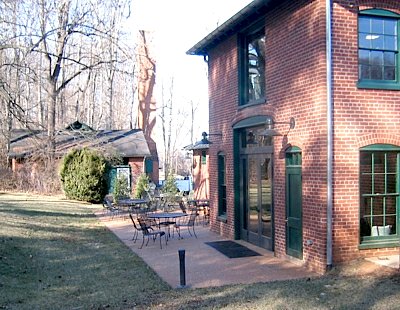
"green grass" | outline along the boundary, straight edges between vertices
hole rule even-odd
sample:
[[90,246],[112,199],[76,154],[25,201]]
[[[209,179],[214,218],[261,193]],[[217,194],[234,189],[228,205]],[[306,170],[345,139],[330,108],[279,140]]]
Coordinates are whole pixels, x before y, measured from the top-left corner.
[[94,206],[87,204],[70,202],[57,199],[11,194],[0,194],[0,309],[400,309],[400,277],[394,276],[381,278],[377,277],[345,277],[332,274],[321,278],[263,283],[248,285],[235,285],[204,289],[172,289],[155,274],[148,266],[97,220],[93,213]]

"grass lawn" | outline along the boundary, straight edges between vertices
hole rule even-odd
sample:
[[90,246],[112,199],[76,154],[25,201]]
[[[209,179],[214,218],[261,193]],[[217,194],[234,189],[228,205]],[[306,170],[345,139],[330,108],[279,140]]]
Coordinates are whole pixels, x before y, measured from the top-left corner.
[[400,278],[397,273],[383,276],[344,276],[337,272],[320,278],[245,285],[236,285],[205,289],[172,289],[165,283],[138,257],[102,224],[93,214],[93,209],[99,207],[83,203],[75,203],[54,198],[0,193],[0,309],[206,309],[400,309]]

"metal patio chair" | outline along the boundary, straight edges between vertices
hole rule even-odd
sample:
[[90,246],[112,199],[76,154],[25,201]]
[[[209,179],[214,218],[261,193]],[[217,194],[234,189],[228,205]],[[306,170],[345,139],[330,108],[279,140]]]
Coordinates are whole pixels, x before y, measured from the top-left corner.
[[160,243],[160,247],[162,250],[162,243],[161,239],[163,235],[165,239],[165,243],[167,246],[167,239],[166,234],[164,231],[158,230],[154,230],[153,227],[149,226],[144,218],[139,217],[137,220],[138,220],[142,233],[143,238],[141,246],[139,247],[140,249],[144,246],[145,237],[147,237],[146,247],[148,245],[150,238],[152,238],[154,242],[159,235]]

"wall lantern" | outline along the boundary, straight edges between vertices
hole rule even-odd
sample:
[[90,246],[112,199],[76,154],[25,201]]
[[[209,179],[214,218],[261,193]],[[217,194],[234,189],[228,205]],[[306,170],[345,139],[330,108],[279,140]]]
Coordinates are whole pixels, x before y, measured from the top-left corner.
[[202,137],[203,137],[201,141],[199,141],[203,144],[212,144],[212,142],[208,140],[207,136],[222,136],[222,133],[212,133],[202,132]]
[[[259,133],[259,135],[268,136],[287,136],[290,131],[290,130],[295,128],[295,120],[292,116],[292,118],[290,118],[289,122],[277,122],[271,119],[269,123],[267,123],[267,126],[270,127],[263,130],[263,131]],[[289,126],[289,128],[286,134],[283,134],[276,129],[275,128],[275,124],[288,124]]]

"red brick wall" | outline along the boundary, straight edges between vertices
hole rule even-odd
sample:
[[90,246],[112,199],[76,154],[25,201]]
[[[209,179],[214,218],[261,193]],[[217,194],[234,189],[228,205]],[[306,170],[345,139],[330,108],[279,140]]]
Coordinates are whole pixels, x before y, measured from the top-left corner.
[[[227,224],[215,220],[215,214],[212,214],[211,228],[231,238],[234,234],[233,150],[232,133],[232,125],[241,119],[258,115],[271,115],[279,122],[288,122],[291,116],[296,119],[296,128],[290,132],[288,142],[303,149],[303,200],[304,240],[311,239],[315,242],[312,246],[304,248],[304,261],[315,269],[321,269],[325,265],[326,207],[326,125],[325,52],[324,1],[286,1],[266,15],[266,40],[267,78],[266,82],[267,104],[238,109],[237,39],[235,35],[211,51],[209,58],[210,132],[223,132],[222,138],[214,137],[215,142],[210,147],[210,189],[217,188],[217,165],[216,156],[218,151],[224,151],[226,155],[227,169]],[[274,167],[275,249],[276,255],[281,256],[285,254],[285,162],[281,155],[282,148],[282,137],[276,137],[275,142]],[[217,205],[217,193],[212,189],[210,194],[212,205]],[[281,131],[287,131],[288,125],[277,125]]]
[[360,257],[375,255],[379,253],[398,253],[398,249],[385,249],[359,250],[359,148],[370,144],[385,143],[400,145],[399,124],[398,119],[400,115],[399,91],[358,89],[357,85],[358,75],[358,54],[357,11],[365,9],[378,8],[391,10],[400,14],[400,1],[359,1],[335,1],[333,15],[333,37],[334,65],[333,69],[335,73],[334,82],[334,120],[335,124],[334,137],[334,219],[333,223],[334,231],[333,239],[334,251],[334,262],[341,262]]
[[[325,10],[325,1],[294,1],[284,3],[268,14],[266,27],[267,77],[267,99],[273,110],[273,115],[276,121],[288,122],[291,117],[295,118],[296,126],[288,135],[288,140],[286,144],[282,144],[282,137],[275,137],[274,172],[275,252],[276,256],[284,256],[286,251],[286,230],[285,189],[285,166],[284,153],[287,146],[291,145],[300,147],[302,151],[303,219],[303,262],[312,269],[324,271],[326,263],[326,226],[327,144],[326,111]],[[276,125],[283,131],[287,130],[288,125]],[[312,245],[307,245],[306,240],[312,240]]]
[[129,166],[130,164],[131,170],[131,178],[132,190],[132,194],[136,193],[135,192],[135,189],[136,181],[140,175],[141,174],[144,172],[144,159],[142,158],[129,158],[128,161]]
[[[215,48],[209,55],[209,121],[210,133],[222,133],[222,136],[215,135],[209,137],[211,142],[209,150],[210,162],[209,160],[210,186],[210,205],[211,229],[229,238],[234,238],[234,217],[233,166],[233,145],[232,122],[238,109],[238,83],[237,60],[237,37],[233,36]],[[227,223],[216,220],[218,209],[218,180],[217,156],[218,152],[224,152],[226,155],[226,161],[227,165],[226,169],[227,201]]]
[[[296,126],[289,134],[286,142],[282,137],[274,137],[274,191],[275,255],[285,256],[285,169],[284,150],[289,145],[298,146],[302,149],[303,199],[303,261],[310,268],[320,272],[326,271],[326,243],[327,227],[326,223],[327,195],[327,128],[325,0],[284,1],[266,15],[266,84],[267,104],[238,108],[237,36],[232,36],[210,51],[209,56],[210,133],[223,133],[222,137],[213,136],[210,148],[210,175],[211,229],[230,238],[234,237],[234,209],[233,124],[242,119],[258,115],[272,115],[277,122],[288,122],[291,117],[295,118]],[[398,98],[400,92],[357,89],[356,85],[358,76],[357,57],[357,4],[369,3],[361,8],[378,7],[392,9],[400,7],[399,1],[344,1],[334,1],[333,17],[334,105],[334,163],[333,260],[334,264],[359,257],[379,253],[390,253],[393,249],[371,250],[358,250],[359,240],[359,193],[358,189],[359,175],[359,148],[372,143],[389,143],[400,145],[400,135],[396,135],[400,128],[398,120],[400,106]],[[227,223],[221,222],[216,218],[217,206],[217,154],[220,150],[226,154],[227,170]],[[289,124],[277,124],[279,131],[287,131]],[[312,245],[307,245],[308,240],[312,241]]]

